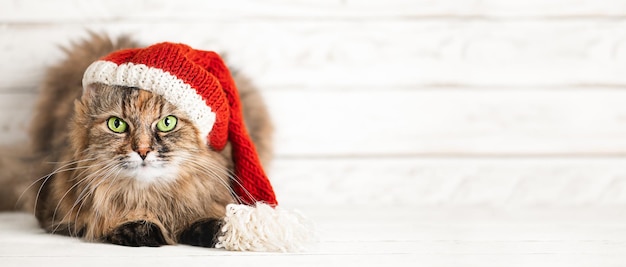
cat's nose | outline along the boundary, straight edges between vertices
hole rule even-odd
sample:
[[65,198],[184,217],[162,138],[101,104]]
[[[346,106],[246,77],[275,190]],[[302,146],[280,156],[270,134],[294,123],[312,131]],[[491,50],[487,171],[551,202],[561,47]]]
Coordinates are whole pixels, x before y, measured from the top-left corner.
[[150,148],[146,147],[141,147],[136,150],[136,151],[142,159],[142,160],[146,160],[144,159],[146,158],[148,153],[150,152]]

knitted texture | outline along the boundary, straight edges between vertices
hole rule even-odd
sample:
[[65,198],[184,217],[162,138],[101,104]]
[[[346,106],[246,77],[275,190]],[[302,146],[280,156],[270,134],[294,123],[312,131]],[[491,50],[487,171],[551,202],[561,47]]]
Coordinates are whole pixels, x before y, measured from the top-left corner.
[[195,50],[185,44],[159,43],[146,48],[119,50],[95,62],[88,67],[83,78],[83,85],[86,89],[90,84],[99,83],[143,89],[160,95],[188,115],[214,150],[222,150],[229,141],[231,143],[234,166],[235,179],[232,186],[242,204],[252,205],[256,202],[263,202],[273,206],[278,205],[272,186],[261,165],[256,149],[245,128],[239,95],[231,74],[221,58],[216,52]]

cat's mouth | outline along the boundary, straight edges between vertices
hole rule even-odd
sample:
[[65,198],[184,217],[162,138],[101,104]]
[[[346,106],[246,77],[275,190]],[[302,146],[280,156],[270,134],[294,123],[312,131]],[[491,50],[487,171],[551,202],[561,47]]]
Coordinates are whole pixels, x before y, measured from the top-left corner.
[[148,165],[148,162],[143,161],[140,165],[139,167],[142,168],[150,167],[153,165]]
[[165,164],[161,162],[153,161],[150,162],[144,161],[140,162],[125,162],[122,164],[122,168],[130,170],[139,169],[162,168],[163,168]]
[[124,160],[121,166],[124,176],[135,180],[142,183],[168,182],[174,180],[178,172],[178,168],[170,162],[166,161],[154,154],[148,154],[144,160],[135,153],[132,153]]

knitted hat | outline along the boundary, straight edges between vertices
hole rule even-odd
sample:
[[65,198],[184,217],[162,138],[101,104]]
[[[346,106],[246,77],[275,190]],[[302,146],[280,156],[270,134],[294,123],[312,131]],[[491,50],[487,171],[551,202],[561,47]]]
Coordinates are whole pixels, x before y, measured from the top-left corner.
[[[231,145],[236,180],[232,185],[233,189],[242,205],[229,205],[224,219],[225,223],[219,246],[235,250],[293,250],[291,240],[284,240],[285,244],[272,240],[267,244],[259,244],[268,240],[259,240],[258,226],[251,224],[251,217],[265,228],[274,223],[279,233],[284,226],[279,215],[285,212],[274,208],[278,204],[272,187],[262,167],[254,145],[247,132],[244,124],[239,95],[230,72],[218,54],[211,51],[196,50],[184,44],[160,43],[144,48],[127,49],[114,52],[91,64],[84,73],[83,80],[84,87],[94,83],[140,88],[162,96],[168,101],[187,114],[197,127],[207,143],[214,150],[222,150],[229,141]],[[282,220],[300,223],[302,217],[292,218],[293,214],[284,214]],[[263,233],[265,239],[278,233]],[[242,225],[250,229],[233,229]],[[283,238],[293,239],[293,235]],[[268,217],[259,221],[259,217]]]

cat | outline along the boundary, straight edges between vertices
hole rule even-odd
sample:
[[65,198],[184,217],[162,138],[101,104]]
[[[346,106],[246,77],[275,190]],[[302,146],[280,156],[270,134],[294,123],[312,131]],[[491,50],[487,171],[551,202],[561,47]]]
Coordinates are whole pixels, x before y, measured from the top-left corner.
[[[0,159],[0,210],[17,209],[33,211],[41,227],[51,233],[79,237],[92,242],[104,242],[128,246],[158,246],[178,243],[206,247],[214,247],[226,205],[237,202],[231,189],[233,163],[228,146],[222,151],[213,151],[202,141],[198,131],[184,113],[159,95],[140,89],[98,84],[88,90],[83,90],[81,80],[86,68],[101,57],[120,49],[142,47],[139,43],[126,36],[114,40],[102,35],[91,34],[89,38],[64,49],[67,55],[63,61],[50,68],[40,87],[40,94],[31,127],[31,143],[27,156],[20,158],[4,156]],[[263,99],[254,85],[240,73],[234,71],[233,76],[240,94],[245,124],[263,165],[267,167],[272,157],[272,142],[273,126]],[[152,125],[165,118],[177,128],[166,133],[143,125]],[[137,126],[123,135],[114,134],[111,127],[126,127]],[[138,171],[138,165],[143,165],[142,171]]]

